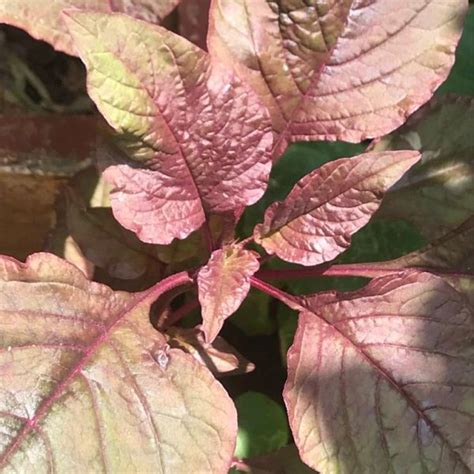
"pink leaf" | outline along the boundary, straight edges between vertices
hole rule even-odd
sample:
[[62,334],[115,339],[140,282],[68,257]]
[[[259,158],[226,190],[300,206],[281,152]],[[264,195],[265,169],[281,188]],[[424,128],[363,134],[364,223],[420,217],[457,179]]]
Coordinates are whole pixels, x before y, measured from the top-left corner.
[[235,408],[225,391],[208,370],[182,351],[168,347],[164,335],[154,330],[149,321],[150,304],[161,294],[191,281],[186,273],[173,275],[150,290],[136,294],[113,291],[106,286],[89,282],[77,268],[50,254],[34,254],[23,264],[7,257],[0,258],[0,426],[2,442],[0,446],[0,469],[21,472],[75,472],[80,468],[90,472],[156,472],[162,474],[173,472],[227,473],[235,446],[237,424]]
[[356,293],[330,293],[311,296],[303,300],[304,311],[300,315],[296,336],[288,355],[288,378],[284,392],[291,428],[302,458],[311,467],[326,474],[345,472],[411,472],[470,473],[474,468],[474,460],[470,446],[472,435],[474,368],[472,341],[474,334],[474,309],[460,293],[442,279],[426,273],[406,272],[373,280],[367,287]]
[[435,89],[444,81],[454,61],[454,52],[462,31],[462,23],[468,7],[468,0],[412,0],[294,1],[214,0],[211,6],[209,48],[243,76],[249,77],[271,112],[275,132],[280,136],[276,148],[276,157],[282,152],[288,142],[299,140],[343,140],[357,142],[367,138],[381,136],[400,126],[410,114],[431,98]]
[[277,255],[284,260],[308,266],[330,261],[350,246],[351,236],[368,222],[380,205],[384,192],[400,179],[403,174],[420,159],[419,152],[368,153],[352,158],[344,158],[331,162],[312,172],[299,181],[284,201],[272,204],[265,213],[264,223],[256,226],[254,234],[255,240],[263,246],[268,253]]
[[264,192],[271,166],[270,151],[272,136],[268,114],[253,92],[228,69],[188,41],[164,29],[117,14],[70,12],[68,23],[80,55],[88,69],[89,93],[108,122],[122,134],[122,143],[135,163],[121,164],[107,168],[105,176],[113,185],[112,205],[116,218],[124,227],[137,233],[140,239],[148,243],[168,244],[175,238],[183,239],[203,224],[208,213],[225,213],[256,202]]
[[200,270],[197,279],[199,290],[199,299],[202,309],[203,324],[202,328],[207,342],[212,342],[220,331],[225,320],[237,310],[248,294],[250,287],[250,277],[259,270],[258,254],[236,246],[230,246],[213,252],[208,264]]
[[25,30],[32,36],[37,39],[46,41],[58,50],[71,55],[76,54],[71,38],[61,16],[61,12],[67,8],[73,8],[106,12],[122,12],[137,18],[158,23],[175,8],[180,0],[46,0],[8,0],[0,2],[0,22],[9,24]]

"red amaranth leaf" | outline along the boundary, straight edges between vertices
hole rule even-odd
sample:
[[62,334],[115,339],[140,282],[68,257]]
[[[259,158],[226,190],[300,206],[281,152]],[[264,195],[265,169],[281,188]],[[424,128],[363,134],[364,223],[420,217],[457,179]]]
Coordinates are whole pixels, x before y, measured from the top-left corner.
[[302,458],[311,467],[326,474],[344,471],[361,473],[404,472],[469,473],[474,469],[474,460],[471,449],[474,387],[474,361],[472,345],[474,334],[474,311],[464,296],[443,280],[427,273],[407,272],[376,279],[363,289],[354,293],[328,293],[307,297],[302,303],[307,309],[300,314],[295,340],[288,354],[288,376],[284,396],[294,437]]
[[122,143],[135,163],[119,164],[108,168],[104,176],[113,184],[112,205],[117,220],[125,227],[135,232],[141,240],[149,243],[168,244],[175,238],[182,239],[205,223],[207,214],[231,211],[256,202],[264,192],[271,166],[270,151],[273,137],[267,112],[253,92],[237,78],[232,71],[183,38],[161,28],[118,14],[70,12],[68,23],[80,55],[88,69],[89,93],[108,122],[122,134]]
[[202,309],[203,324],[202,328],[207,342],[212,342],[220,331],[225,320],[234,313],[245,299],[250,289],[250,279],[259,268],[258,254],[244,249],[239,246],[228,246],[214,252],[206,266],[202,267],[198,274],[197,280],[199,291],[199,299]]
[[468,7],[468,0],[373,0],[315,1],[263,0],[214,0],[211,6],[209,48],[240,73],[251,78],[255,87],[271,112],[274,129],[280,136],[275,156],[282,152],[288,142],[299,140],[343,140],[355,142],[383,135],[400,126],[410,114],[430,99],[434,91],[446,78],[454,61],[454,52],[462,31],[462,23]]
[[175,8],[180,0],[46,0],[8,0],[0,2],[0,21],[25,30],[34,38],[48,42],[56,49],[71,55],[77,55],[70,36],[61,16],[61,12],[67,8],[73,8],[106,12],[122,12],[137,18],[158,23]]
[[227,473],[234,449],[237,426],[235,408],[223,389],[206,368],[178,349],[170,349],[163,335],[153,329],[149,321],[149,307],[160,293],[191,281],[187,274],[177,274],[163,281],[159,287],[137,294],[114,292],[105,286],[89,282],[77,268],[50,254],[34,254],[23,264],[6,257],[0,258],[0,379],[0,469],[21,472],[75,472],[79,466],[91,472],[172,472]]
[[270,254],[276,254],[283,260],[308,266],[320,264],[331,260],[349,247],[352,235],[366,224],[379,207],[384,193],[412,166],[419,160],[420,156],[417,152],[405,151],[386,153],[366,153],[353,158],[343,158],[324,165],[302,178],[295,186],[284,201],[272,204],[265,213],[264,222],[255,227],[254,238]]

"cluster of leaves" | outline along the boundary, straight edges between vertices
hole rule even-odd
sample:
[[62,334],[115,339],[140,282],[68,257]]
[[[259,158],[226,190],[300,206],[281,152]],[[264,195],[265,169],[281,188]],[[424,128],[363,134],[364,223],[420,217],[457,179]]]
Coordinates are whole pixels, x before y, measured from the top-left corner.
[[[17,145],[25,118],[19,115],[9,131],[16,143],[2,139],[3,155],[54,156],[56,161],[81,157],[65,174],[74,176],[58,210],[58,222],[47,253],[34,253],[24,263],[7,256],[0,257],[0,467],[16,472],[118,472],[225,473],[232,467],[254,472],[437,472],[470,473],[474,468],[471,443],[474,387],[474,263],[473,98],[448,95],[431,98],[450,73],[468,9],[468,0],[341,0],[325,1],[216,0],[201,3],[200,17],[208,19],[207,42],[183,2],[183,32],[206,49],[157,24],[179,4],[177,0],[50,0],[0,0],[0,19],[82,60],[87,69],[87,91],[101,115],[42,117]],[[259,452],[236,447],[238,425],[235,405],[217,378],[252,371],[255,366],[219,335],[226,320],[237,312],[252,311],[250,288],[276,299],[292,312],[296,333],[281,337],[288,372],[283,397],[295,446],[244,461],[238,458]],[[375,215],[407,221],[419,231],[414,248],[404,248],[391,229],[384,262],[348,250],[353,240],[372,237],[362,230]],[[314,291],[314,282],[327,277],[364,277],[353,291]],[[474,70],[463,63],[443,87],[474,94]],[[337,144],[338,160],[294,142],[341,140],[355,144]],[[59,127],[76,129],[82,139],[64,148]],[[281,175],[295,172],[296,154],[305,156],[290,191]],[[287,444],[288,432],[272,440],[261,428],[271,449]],[[462,43],[458,53],[472,63],[472,45]],[[246,317],[262,321],[266,315],[255,312]],[[92,161],[102,174],[85,170]],[[200,308],[200,319],[186,318]],[[300,277],[309,287],[293,284]],[[377,232],[377,221],[366,228]],[[472,29],[473,14],[465,24]],[[310,294],[293,294],[302,288]]]

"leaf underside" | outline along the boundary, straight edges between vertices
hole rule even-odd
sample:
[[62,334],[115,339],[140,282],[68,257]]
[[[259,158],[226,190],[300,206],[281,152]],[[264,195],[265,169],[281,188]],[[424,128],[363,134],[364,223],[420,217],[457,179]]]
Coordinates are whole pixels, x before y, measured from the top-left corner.
[[5,257],[0,258],[0,426],[0,467],[13,472],[76,472],[79,465],[93,472],[211,472],[226,473],[234,450],[236,431],[236,414],[232,402],[207,369],[180,350],[169,348],[163,335],[155,331],[149,322],[148,310],[154,298],[150,292],[131,294],[114,292],[105,286],[89,282],[77,268],[50,254],[34,254],[23,264]]
[[304,298],[302,304],[307,309],[300,314],[296,336],[288,355],[288,378],[284,393],[291,427],[302,458],[311,467],[325,473],[433,472],[469,473],[474,467],[471,447],[474,387],[474,360],[472,346],[474,331],[474,308],[465,297],[442,279],[426,273],[406,272],[376,279],[357,293],[327,293]]

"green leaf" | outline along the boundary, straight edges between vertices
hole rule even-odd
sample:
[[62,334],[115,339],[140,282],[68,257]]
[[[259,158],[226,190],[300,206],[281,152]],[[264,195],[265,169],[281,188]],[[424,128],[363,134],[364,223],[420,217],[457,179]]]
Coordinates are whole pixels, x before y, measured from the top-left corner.
[[273,451],[284,446],[288,443],[289,435],[289,430],[285,410],[278,404],[268,397],[260,393],[254,392],[248,392],[236,398],[236,406],[238,414],[239,426],[235,456],[242,458],[250,457]]

